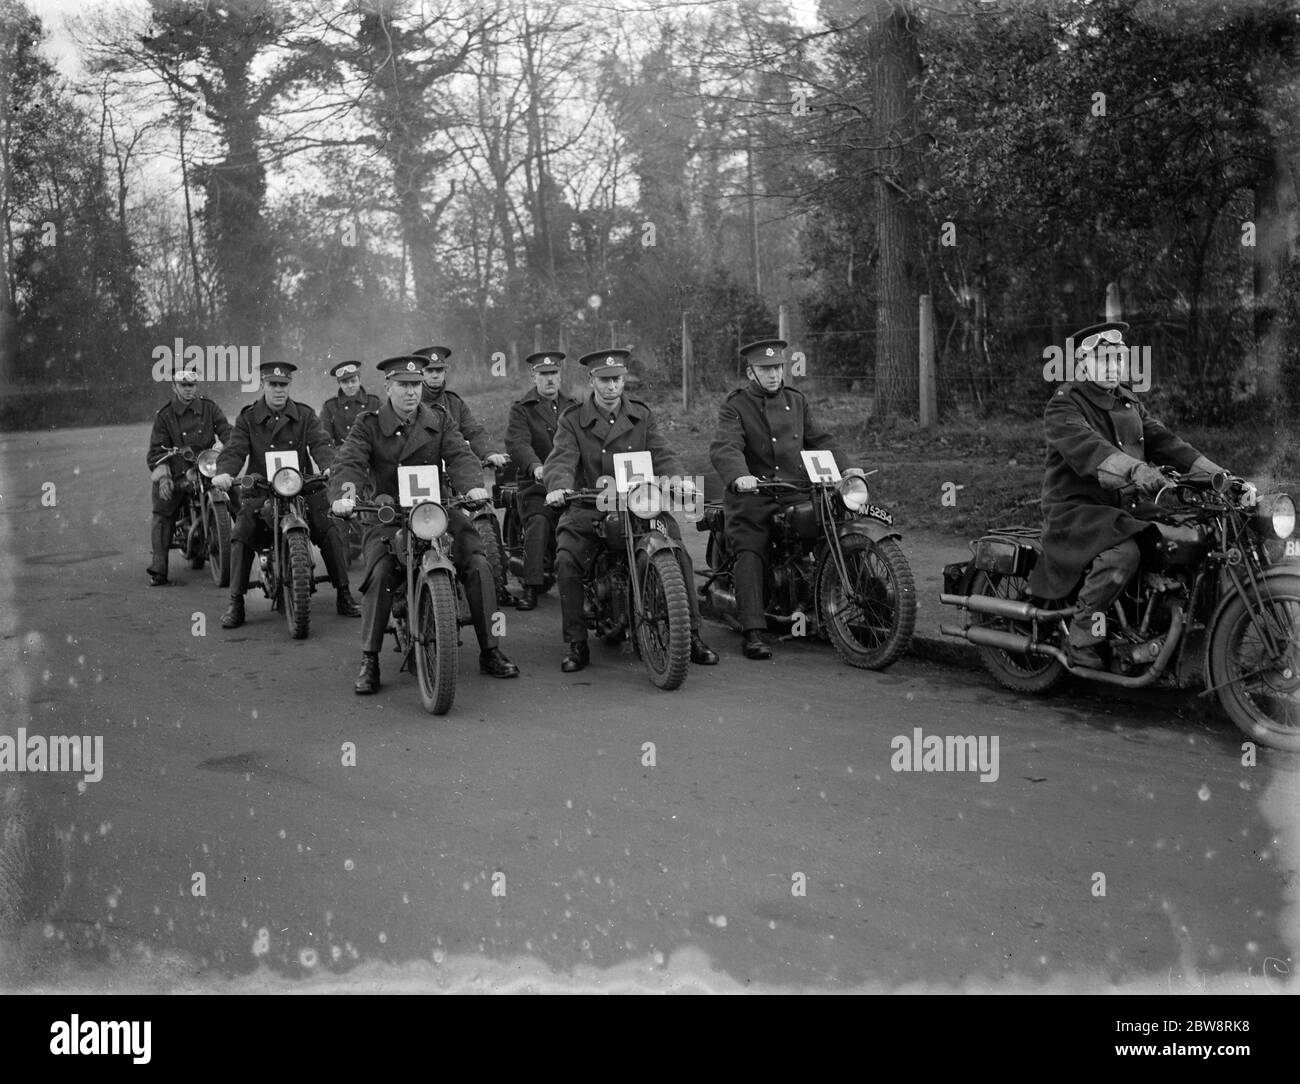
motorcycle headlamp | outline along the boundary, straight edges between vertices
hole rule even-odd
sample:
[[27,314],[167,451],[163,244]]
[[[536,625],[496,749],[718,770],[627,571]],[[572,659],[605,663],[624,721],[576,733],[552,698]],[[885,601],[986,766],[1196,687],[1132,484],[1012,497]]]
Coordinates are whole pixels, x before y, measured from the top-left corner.
[[1294,534],[1296,523],[1296,505],[1292,497],[1286,494],[1271,494],[1260,498],[1255,514],[1254,519],[1257,530],[1265,536],[1282,540],[1290,538]]
[[196,464],[199,471],[203,476],[210,478],[215,477],[218,458],[218,452],[214,449],[208,449],[200,454],[197,458]]
[[656,483],[652,481],[643,481],[632,487],[627,494],[627,506],[630,512],[640,518],[645,519],[650,519],[660,514],[662,510],[662,492]]
[[432,540],[444,534],[447,529],[449,521],[445,508],[434,502],[422,502],[414,507],[409,514],[409,529],[418,537],[425,540]]
[[272,479],[272,487],[276,494],[282,497],[289,498],[296,497],[302,488],[303,482],[301,473],[294,468],[285,466],[277,470]]
[[869,502],[869,489],[865,480],[857,475],[843,477],[838,485],[838,492],[845,505],[851,512],[859,513],[865,510]]

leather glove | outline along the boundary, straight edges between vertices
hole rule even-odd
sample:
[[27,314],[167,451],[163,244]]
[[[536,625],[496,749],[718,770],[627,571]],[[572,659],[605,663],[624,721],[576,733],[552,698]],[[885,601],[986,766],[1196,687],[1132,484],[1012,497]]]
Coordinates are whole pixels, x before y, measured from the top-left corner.
[[494,453],[487,456],[485,462],[490,465],[498,469],[505,467],[509,461],[509,457],[502,453]]
[[536,483],[540,484],[543,480],[543,466],[539,463],[533,468],[533,476]]
[[759,479],[755,476],[751,475],[744,475],[737,478],[733,483],[733,489],[738,493],[755,492],[759,483]]
[[223,491],[228,491],[233,483],[233,476],[228,473],[217,474],[211,481],[214,487]]
[[158,491],[160,499],[164,501],[170,500],[174,491],[174,482],[169,472],[158,480]]
[[1121,452],[1115,452],[1104,459],[1098,468],[1098,481],[1103,488],[1109,490],[1118,490],[1128,483],[1134,470],[1143,462]]
[[490,496],[487,490],[480,486],[470,489],[466,494],[466,499],[472,502],[485,502],[489,500]]
[[351,517],[355,509],[355,501],[351,498],[345,497],[334,501],[331,506],[331,510],[336,516],[347,517]]
[[1201,473],[1208,475],[1219,473],[1231,474],[1224,468],[1219,466],[1205,456],[1201,455],[1192,465],[1190,473],[1196,474]]
[[547,492],[545,500],[546,504],[552,507],[561,508],[567,503],[568,491],[562,489],[558,489]]
[[1157,494],[1171,482],[1162,472],[1146,463],[1139,463],[1132,472],[1132,481],[1142,490],[1153,496]]

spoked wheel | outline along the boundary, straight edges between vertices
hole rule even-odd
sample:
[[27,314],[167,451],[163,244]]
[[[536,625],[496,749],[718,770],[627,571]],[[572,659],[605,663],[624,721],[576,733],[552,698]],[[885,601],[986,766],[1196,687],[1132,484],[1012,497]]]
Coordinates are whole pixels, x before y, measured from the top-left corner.
[[292,639],[302,639],[307,637],[309,630],[313,564],[306,534],[298,529],[287,534],[284,543],[282,588],[286,620]]
[[[978,651],[984,667],[1006,688],[1025,693],[1042,693],[1056,686],[1066,673],[1060,661],[1049,655],[1035,655],[1016,653],[980,644]],[[1029,597],[1027,581],[1024,577],[1002,575],[980,571],[973,577],[968,594],[1025,602]],[[984,627],[1027,636],[1032,633],[1032,624],[995,615],[971,612],[972,621]]]
[[196,500],[189,503],[190,512],[188,518],[189,525],[186,531],[186,554],[190,568],[196,570],[201,570],[207,561],[208,548],[205,536],[205,526],[201,505]]
[[208,549],[209,568],[215,585],[219,587],[227,587],[230,581],[231,545],[231,521],[228,506],[223,502],[209,502],[205,519],[205,538]]
[[1265,580],[1260,588],[1261,604],[1256,610],[1236,595],[1226,607],[1212,633],[1209,654],[1209,675],[1225,712],[1242,731],[1262,744],[1293,752],[1300,751],[1300,576],[1286,575]]
[[503,518],[502,533],[502,554],[506,564],[508,573],[513,573],[522,580],[524,555],[524,544],[521,524],[513,498],[506,505]]
[[661,551],[642,561],[639,571],[644,612],[635,618],[637,646],[652,683],[661,689],[674,690],[682,684],[686,676],[690,650],[690,612],[686,585],[679,565],[672,551]]
[[474,524],[479,536],[482,548],[492,573],[495,597],[498,604],[512,604],[513,600],[506,588],[507,572],[498,526],[495,515],[475,517]]
[[457,676],[458,630],[456,589],[450,575],[444,571],[435,571],[424,578],[418,588],[415,621],[415,644],[416,668],[422,703],[427,712],[437,715],[445,714],[450,708],[454,699]]
[[840,539],[847,581],[842,585],[837,565],[829,552],[823,559],[816,579],[821,621],[838,654],[846,663],[861,668],[884,669],[905,652],[910,643],[916,620],[916,593],[912,571],[900,547],[891,538],[874,541],[856,534]]

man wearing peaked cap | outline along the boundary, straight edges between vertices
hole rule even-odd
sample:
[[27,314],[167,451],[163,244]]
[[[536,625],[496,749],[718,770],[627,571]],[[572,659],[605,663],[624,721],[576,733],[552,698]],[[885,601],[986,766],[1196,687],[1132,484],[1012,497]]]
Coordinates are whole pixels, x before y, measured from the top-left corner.
[[1139,566],[1143,546],[1157,536],[1151,523],[1137,518],[1124,508],[1118,491],[1131,482],[1147,493],[1157,493],[1168,481],[1151,463],[1170,466],[1180,471],[1212,474],[1222,469],[1161,424],[1122,382],[1127,323],[1114,321],[1083,327],[1066,341],[1073,344],[1076,380],[1062,384],[1049,399],[1043,419],[1048,448],[1042,492],[1044,518],[1043,555],[1029,575],[1028,588],[1036,597],[1051,601],[1069,596],[1083,576],[1068,634],[1067,656],[1072,666],[1105,669],[1099,648],[1106,638],[1095,634],[1095,614],[1107,612]]
[[378,410],[381,405],[380,398],[367,392],[362,385],[360,374],[361,362],[354,360],[345,360],[334,365],[327,371],[338,380],[338,392],[322,404],[320,415],[321,422],[335,448],[341,445],[359,414],[366,410]]
[[516,603],[518,610],[531,610],[536,607],[538,593],[544,590],[553,570],[555,529],[559,518],[559,510],[546,504],[542,465],[551,452],[560,415],[576,402],[561,392],[560,363],[566,356],[558,351],[543,351],[529,355],[526,360],[532,375],[534,387],[511,406],[505,441],[507,453],[519,470],[520,480],[516,498],[520,521],[523,527],[524,565],[522,577],[523,591]]
[[830,435],[815,419],[810,405],[802,393],[783,384],[786,342],[780,339],[765,339],[748,344],[739,351],[748,383],[729,394],[721,405],[709,456],[724,485],[724,532],[728,550],[734,555],[733,576],[744,657],[757,660],[771,658],[771,648],[762,640],[766,624],[764,592],[773,521],[782,506],[805,498],[797,493],[775,495],[756,492],[760,480],[807,484],[801,453],[805,450],[829,450],[845,475],[864,473],[858,468],[844,469],[848,459]]
[[[312,408],[289,398],[289,387],[297,367],[286,362],[267,362],[260,365],[261,383],[259,399],[242,409],[219,458],[213,485],[226,491],[247,460],[251,474],[263,474],[268,451],[295,451],[303,474],[309,473],[312,460],[320,471],[328,471],[334,459],[334,449]],[[247,591],[256,543],[270,531],[262,514],[269,497],[243,499],[231,535],[230,605],[221,618],[222,628],[237,628],[245,622],[244,595]],[[336,612],[341,616],[358,617],[361,613],[349,591],[346,545],[338,524],[329,518],[323,500],[314,495],[306,501],[310,538],[320,550],[330,579],[336,589]]]
[[[681,463],[658,429],[650,406],[623,393],[630,350],[611,349],[587,353],[578,360],[589,371],[592,396],[567,410],[559,417],[553,448],[542,469],[547,503],[556,508],[565,506],[568,489],[596,487],[602,477],[613,477],[615,453],[650,451],[656,476],[682,476]],[[604,513],[598,509],[568,507],[560,517],[557,530],[556,577],[560,596],[564,637],[569,649],[560,666],[566,673],[580,670],[590,664],[582,584],[596,554],[598,525]],[[703,665],[717,664],[718,657],[700,637],[697,592],[689,590],[692,662]],[[690,558],[684,547],[677,553],[687,585],[696,582]],[[680,530],[671,515],[663,515],[670,536],[680,540]],[[689,479],[682,478],[681,490],[687,498],[696,491]]]
[[445,410],[455,422],[476,456],[483,462],[500,469],[509,461],[504,453],[494,448],[486,430],[460,396],[446,387],[447,372],[452,351],[446,346],[432,345],[410,352],[426,359],[422,400],[424,405]]
[[222,410],[211,400],[198,395],[198,373],[191,369],[180,368],[175,371],[169,401],[156,412],[146,458],[152,481],[151,562],[147,570],[151,586],[162,586],[168,584],[168,559],[177,516],[188,495],[183,484],[186,463],[178,456],[165,457],[166,449],[173,447],[188,448],[196,454],[213,447],[220,448],[230,431],[230,425]]
[[[386,400],[377,411],[362,412],[339,451],[329,483],[335,515],[350,516],[354,508],[354,494],[368,489],[399,501],[398,467],[443,464],[444,478],[471,500],[487,500],[480,463],[447,413],[422,405],[421,396],[425,359],[417,355],[401,355],[378,363],[386,378]],[[391,546],[397,526],[376,524],[367,532],[364,547],[362,666],[353,688],[358,695],[374,694],[381,685],[378,656],[391,613],[393,590],[403,590],[399,555]],[[465,590],[480,651],[480,671],[495,678],[517,677],[519,670],[501,651],[489,625],[495,605],[494,580],[475,527],[464,511],[447,507],[453,562]]]

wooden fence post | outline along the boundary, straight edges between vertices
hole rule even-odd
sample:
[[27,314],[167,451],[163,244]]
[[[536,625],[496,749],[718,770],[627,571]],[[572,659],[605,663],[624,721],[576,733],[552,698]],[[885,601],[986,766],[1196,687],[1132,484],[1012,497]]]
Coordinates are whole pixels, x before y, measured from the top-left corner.
[[937,403],[935,373],[935,362],[934,315],[931,295],[924,294],[920,296],[919,319],[919,418],[922,427],[930,427],[937,419]]

